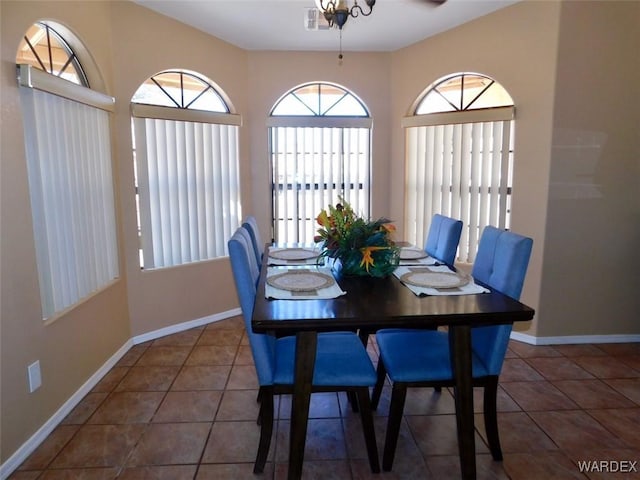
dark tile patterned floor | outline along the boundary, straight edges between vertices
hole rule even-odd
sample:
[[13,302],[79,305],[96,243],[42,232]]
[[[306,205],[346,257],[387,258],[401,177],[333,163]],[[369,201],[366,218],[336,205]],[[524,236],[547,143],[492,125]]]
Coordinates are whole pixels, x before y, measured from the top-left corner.
[[[241,319],[237,317],[134,346],[19,468],[9,479],[16,480],[104,479],[233,480],[249,478],[286,479],[290,398],[285,396],[276,401],[277,414],[271,450],[265,473],[254,477],[252,467],[259,437],[256,376]],[[499,424],[505,461],[493,462],[486,445],[482,415],[482,392],[475,392],[478,479],[598,479],[639,478],[640,444],[640,344],[534,346],[512,341],[505,362],[498,395]],[[449,390],[415,389],[409,391],[393,471],[374,476],[369,469],[359,418],[347,406],[344,394],[315,394],[312,400],[303,474],[305,479],[447,479],[459,477],[453,398]],[[379,450],[383,446],[390,389],[386,387],[375,420]],[[596,460],[599,472],[581,473],[579,462]],[[378,358],[374,341],[368,347],[374,363]],[[605,472],[616,468],[632,472]]]

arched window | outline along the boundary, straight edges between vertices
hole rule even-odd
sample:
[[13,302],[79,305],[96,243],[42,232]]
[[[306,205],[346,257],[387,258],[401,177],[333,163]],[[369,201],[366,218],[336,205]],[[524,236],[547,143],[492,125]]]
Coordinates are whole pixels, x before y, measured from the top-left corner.
[[406,135],[406,185],[407,193],[405,203],[407,240],[420,245],[424,243],[432,216],[437,213],[461,219],[464,225],[457,257],[459,261],[473,262],[482,229],[488,224],[508,229],[511,195],[513,160],[513,130],[514,106],[511,97],[499,83],[485,75],[474,73],[459,73],[442,78],[430,85],[414,104],[412,115],[403,119]]
[[16,58],[16,64],[27,64],[48,73],[65,79],[82,86],[89,86],[87,78],[76,54],[51,22],[37,22],[30,27],[25,34],[19,46]]
[[159,106],[173,107],[182,109],[201,110],[215,112],[229,113],[229,109],[225,101],[213,85],[211,81],[195,73],[184,70],[167,70],[152,76],[143,83],[134,94],[132,102],[140,104],[147,104]]
[[343,87],[333,84],[316,82],[299,86],[289,91],[276,102],[268,119],[270,148],[270,164],[272,179],[272,204],[273,238],[279,242],[312,242],[317,227],[315,219],[320,210],[330,204],[335,204],[340,196],[349,202],[358,213],[368,217],[370,213],[370,137],[372,121],[363,102]]
[[239,116],[231,113],[229,102],[211,80],[197,73],[179,69],[162,71],[148,79],[138,88],[132,99],[134,149],[139,215],[139,233],[141,237],[141,268],[168,267],[227,255],[227,241],[241,220],[239,181],[238,144]]
[[[52,22],[38,22],[28,29],[16,55],[24,126],[28,174],[43,317],[48,319],[70,308],[94,292],[106,286],[119,275],[113,184],[109,112],[113,111],[114,98],[87,88],[88,83],[78,57],[58,31],[69,31]],[[73,44],[80,45],[79,40],[73,37]]]
[[464,73],[446,77],[439,80],[429,87],[415,109],[416,115],[446,112],[477,110],[500,107],[513,107],[513,101],[505,89],[494,80],[484,75],[472,73]]

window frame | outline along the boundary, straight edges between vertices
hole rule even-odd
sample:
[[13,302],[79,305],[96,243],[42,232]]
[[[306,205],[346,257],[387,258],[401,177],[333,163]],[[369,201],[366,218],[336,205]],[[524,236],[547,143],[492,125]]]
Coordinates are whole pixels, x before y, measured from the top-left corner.
[[[266,122],[269,130],[269,162],[271,197],[271,215],[272,237],[273,241],[312,243],[316,228],[315,218],[321,209],[338,202],[341,196],[364,216],[370,216],[371,202],[372,119],[364,102],[351,91],[337,84],[326,82],[310,82],[293,88],[282,95],[274,105]],[[290,155],[295,156],[297,165],[299,157],[327,156],[330,160],[336,154],[340,156],[339,163],[343,166],[339,176],[342,180],[337,182],[330,178],[324,178],[317,182],[313,173],[313,186],[307,181],[282,183],[276,178],[279,174],[281,164],[276,164],[275,158]],[[338,135],[340,144],[337,151],[327,151],[301,152],[298,145],[286,147],[286,151],[278,151],[278,140],[286,131],[294,128],[296,138],[307,138],[312,135],[314,146],[321,142],[326,142],[325,138]],[[279,105],[291,95],[295,96],[299,90],[317,88],[319,100],[308,105],[305,113],[300,115],[277,114]],[[366,170],[361,177],[356,178],[357,185],[366,184],[354,189],[347,187],[354,184],[354,179],[345,180],[345,158],[362,155],[366,154]],[[348,99],[359,108],[358,114],[351,116],[335,114],[331,111],[339,102]],[[323,87],[332,92],[342,92],[340,99],[323,110],[322,105],[328,105],[321,98]],[[290,191],[299,191],[293,208],[282,207],[286,200],[279,201],[279,192]],[[345,146],[355,134],[359,143],[366,142],[365,151],[359,153],[345,152]],[[286,226],[289,220],[280,217],[284,215],[289,216],[289,212],[296,215],[296,219],[291,218],[292,225]],[[313,192],[310,199],[298,198],[303,193]],[[366,128],[367,138],[363,139],[359,137]],[[293,177],[298,178],[301,171],[292,172]],[[311,188],[322,184],[325,188]],[[286,238],[281,238],[283,229]],[[362,163],[356,168],[362,170]]]
[[[458,261],[473,262],[482,228],[490,224],[500,228],[508,229],[510,224],[514,154],[512,145],[515,128],[515,108],[513,104],[477,108],[473,106],[479,95],[465,105],[461,100],[460,107],[451,111],[417,114],[423,101],[436,87],[457,77],[463,78],[460,84],[463,89],[465,74],[489,79],[491,85],[498,85],[511,100],[510,96],[497,81],[485,75],[474,73],[459,73],[446,76],[434,82],[416,99],[411,109],[413,114],[403,118],[401,124],[405,132],[405,185],[408,190],[414,179],[410,176],[422,168],[425,178],[441,179],[449,185],[441,185],[432,191],[441,190],[441,194],[432,194],[432,201],[411,206],[412,199],[417,201],[418,193],[407,190],[405,200],[405,229],[408,241],[420,245],[424,244],[432,215],[438,213],[463,220],[464,227],[460,242]],[[499,151],[473,146],[473,137],[480,146],[492,134],[493,128],[499,129],[505,137],[493,141],[501,145]],[[460,137],[457,144],[452,144],[453,151],[447,153],[448,148],[436,142],[445,140],[443,130],[458,129],[457,135],[473,135],[469,137]],[[432,146],[425,149],[419,146],[426,138],[421,140],[415,135],[435,135],[437,150]],[[488,172],[484,162],[502,162]],[[492,185],[501,185],[494,190],[489,186],[482,184],[491,178]],[[424,162],[436,162],[417,165],[417,156]],[[476,186],[480,200],[473,199]],[[423,170],[429,165],[434,169],[431,173]],[[454,183],[461,180],[472,183],[466,185]],[[471,178],[478,175],[481,183],[477,183]],[[462,162],[459,167],[449,162]],[[460,91],[459,98],[464,99],[464,93]],[[420,190],[425,190],[430,186],[426,184]],[[437,129],[432,133],[428,133],[428,129]],[[486,133],[475,133],[483,129]],[[487,207],[489,201],[491,208]]]
[[[29,62],[28,64],[37,69],[47,73],[55,77],[63,78],[63,75],[68,65],[72,65],[75,71],[75,79],[65,78],[66,80],[81,86],[89,88],[90,86],[87,75],[76,53],[67,40],[58,30],[66,30],[62,27],[47,21],[41,21],[35,22],[32,26],[36,26],[45,32],[43,38],[46,39],[46,44],[38,41],[34,45],[25,33],[23,40],[26,44],[37,62]],[[67,60],[58,73],[54,72],[54,66],[51,40],[51,36],[53,36],[62,49],[67,53]],[[41,45],[44,47],[48,54],[48,59],[42,59],[35,48]],[[26,64],[18,59],[18,64]],[[49,68],[45,65],[45,61],[49,64]],[[19,48],[23,45],[22,41]]]
[[[233,105],[215,83],[198,73],[183,69],[169,69],[155,74],[140,85],[139,90],[151,79],[165,73],[190,75],[214,91],[224,105],[224,111],[213,111],[191,108],[191,104],[173,102],[172,106],[136,102],[133,95],[130,103],[132,127],[134,168],[136,175],[135,185],[139,241],[139,261],[141,270],[151,270],[176,267],[196,262],[207,261],[228,255],[226,242],[241,220],[238,141],[239,129],[242,125],[242,117],[233,112]],[[224,236],[216,240],[211,236],[216,234],[196,220],[196,226],[189,221],[195,230],[187,230],[186,235],[196,235],[199,227],[204,233],[207,253],[188,253],[189,247],[186,243],[176,246],[183,253],[170,255],[159,246],[162,241],[160,232],[170,228],[180,228],[174,222],[172,226],[151,213],[154,209],[149,188],[154,188],[157,181],[152,178],[146,144],[141,144],[138,140],[147,138],[147,122],[150,120],[158,121],[170,128],[203,128],[207,125],[233,128],[230,150],[235,156],[227,172],[230,176],[224,184],[228,186],[233,198],[229,198],[227,204],[222,201],[221,211],[215,210],[224,219],[218,221],[215,228],[222,228]],[[199,218],[192,204],[186,211],[182,208],[180,215]],[[190,162],[199,162],[187,148],[181,155]],[[198,170],[196,184],[203,179],[203,170]],[[175,177],[172,182],[182,182],[186,180]],[[167,96],[171,97],[159,84],[158,86]],[[208,197],[208,204],[216,203]],[[178,184],[174,183],[174,188],[180,188]],[[216,195],[209,190],[208,195]],[[139,153],[146,157],[138,158]]]

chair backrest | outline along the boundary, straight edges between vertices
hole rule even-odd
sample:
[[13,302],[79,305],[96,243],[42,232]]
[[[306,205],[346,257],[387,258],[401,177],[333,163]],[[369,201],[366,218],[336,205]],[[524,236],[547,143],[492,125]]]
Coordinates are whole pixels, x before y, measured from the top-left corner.
[[[482,232],[477,254],[472,271],[472,276],[477,280],[519,301],[528,266],[533,243],[532,239],[515,233],[499,229],[488,225]],[[473,351],[482,361],[491,375],[499,375],[509,341],[512,325],[502,325],[489,327],[478,327],[472,329],[472,337]]]
[[251,216],[247,216],[245,220],[242,225],[249,232],[255,253],[259,270],[262,262],[262,257],[264,250],[264,244],[255,217]]
[[454,219],[436,213],[432,218],[424,250],[432,257],[449,265],[453,265],[454,263],[463,225],[461,220]]
[[263,334],[257,334],[252,331],[251,322],[257,289],[257,283],[259,275],[255,267],[255,257],[249,236],[244,228],[240,226],[228,242],[228,247],[232,270],[245,325],[251,348],[259,383],[261,386],[273,384],[273,379],[275,368],[275,337]]
[[242,226],[237,229],[236,233],[244,238],[249,256],[249,266],[251,271],[251,275],[254,280],[256,284],[260,273],[260,267],[261,265],[259,261],[257,261],[257,257],[249,231],[246,227]]

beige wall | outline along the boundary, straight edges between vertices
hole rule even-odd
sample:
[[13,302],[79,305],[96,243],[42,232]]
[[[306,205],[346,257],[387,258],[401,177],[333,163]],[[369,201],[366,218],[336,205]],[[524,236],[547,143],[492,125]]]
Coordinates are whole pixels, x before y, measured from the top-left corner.
[[[247,115],[247,52],[210,36],[129,2],[111,2],[112,45],[114,72],[114,95],[116,99],[116,147],[123,216],[122,221],[124,233],[124,254],[126,259],[131,329],[134,336],[169,326],[237,308],[238,304],[231,276],[230,264],[226,258],[166,269],[142,271],[138,265],[138,243],[136,222],[130,118],[130,99],[142,82],[155,73],[172,68],[181,68],[199,72],[214,81],[229,97],[234,108],[244,119]],[[249,132],[243,127],[240,134],[241,172],[243,191],[243,204],[248,203],[249,193],[247,180],[250,170],[247,141]]]
[[640,259],[638,252],[640,236],[640,102],[638,98],[640,79],[640,2],[603,2],[567,2],[562,5],[555,94],[549,195],[541,296],[539,311],[541,322],[537,333],[541,336],[627,334],[640,333],[639,311]]
[[[137,237],[129,108],[130,98],[141,83],[151,75],[167,68],[185,68],[199,72],[212,79],[225,91],[237,113],[246,115],[247,59],[244,51],[129,2],[19,2],[3,1],[0,5],[2,17],[2,297],[2,394],[0,458],[2,463],[43,424],[94,373],[133,336],[237,308],[238,304],[227,258],[170,269],[142,272],[138,266]],[[42,19],[54,20],[73,30],[93,57],[82,63],[95,63],[108,93],[116,98],[113,120],[116,193],[118,201],[121,263],[121,280],[48,325],[42,324],[25,163],[22,124],[15,74],[15,57],[19,41],[31,23]],[[40,360],[44,386],[32,394],[28,393],[26,368],[34,360]],[[242,185],[249,185],[249,156],[244,153],[241,167]],[[248,152],[246,128],[240,134],[240,152]]]
[[[2,1],[1,6],[1,75],[0,82],[1,100],[0,115],[1,125],[0,175],[1,183],[1,275],[2,285],[0,338],[1,346],[1,373],[0,458],[3,462],[22,444],[131,337],[127,304],[126,284],[123,278],[47,326],[42,321],[34,247],[21,115],[15,69],[15,58],[19,42],[27,28],[38,19],[52,19],[66,25],[81,38],[101,69],[109,94],[113,94],[111,87],[111,31],[108,3],[98,2],[77,3],[33,2],[16,2]],[[27,366],[37,360],[41,363],[42,387],[32,394],[28,393]],[[121,274],[126,269],[121,261]]]
[[389,194],[388,176],[390,148],[390,121],[389,117],[390,101],[389,95],[390,53],[345,53],[342,65],[338,65],[338,52],[251,52],[249,56],[249,76],[248,93],[250,101],[249,134],[251,141],[251,185],[252,199],[250,212],[257,217],[261,231],[270,232],[271,212],[269,182],[269,158],[266,146],[268,137],[266,123],[269,112],[280,97],[293,88],[306,82],[319,81],[336,83],[354,92],[365,104],[374,120],[372,134],[372,216],[388,215],[387,201]]
[[[517,117],[513,215],[513,229],[534,237],[534,252],[522,300],[538,309],[536,320],[524,330],[533,335],[637,334],[638,301],[630,290],[638,284],[638,223],[638,107],[632,90],[638,85],[638,23],[640,2],[523,2],[394,53],[346,53],[342,67],[338,65],[336,52],[247,52],[128,2],[16,2],[0,1],[2,63],[1,78],[1,143],[2,272],[0,461],[5,462],[87,379],[131,337],[238,307],[227,259],[170,269],[142,272],[138,268],[129,110],[129,101],[137,86],[154,72],[173,67],[192,69],[210,77],[227,93],[244,122],[240,144],[244,214],[255,214],[264,232],[269,229],[269,191],[266,116],[276,100],[289,89],[308,81],[330,81],[350,89],[365,102],[373,117],[373,215],[390,215],[402,230],[404,190],[403,137],[400,121],[420,92],[436,79],[451,72],[474,70],[496,78],[514,96]],[[117,98],[113,132],[121,249],[122,279],[51,324],[41,323],[20,110],[14,71],[15,52],[22,34],[33,21],[44,18],[54,19],[70,27],[87,46],[106,86],[106,92]],[[606,134],[593,177],[602,197],[570,199],[555,195],[556,187],[566,179],[566,138],[576,139],[575,132]],[[43,388],[28,394],[26,366],[39,358],[43,369]]]
[[[390,156],[395,168],[391,168],[391,205],[393,218],[404,218],[403,206],[404,198],[404,134],[399,120],[410,113],[410,107],[423,90],[436,80],[448,74],[465,71],[479,72],[495,79],[505,87],[515,101],[516,113],[514,170],[512,216],[512,230],[534,238],[534,248],[522,299],[526,303],[535,307],[538,303],[543,255],[552,120],[560,5],[556,2],[526,2],[499,11],[394,53],[392,64],[392,81],[390,90],[392,99],[392,151]],[[527,324],[516,325],[516,329],[535,335],[537,318]]]

